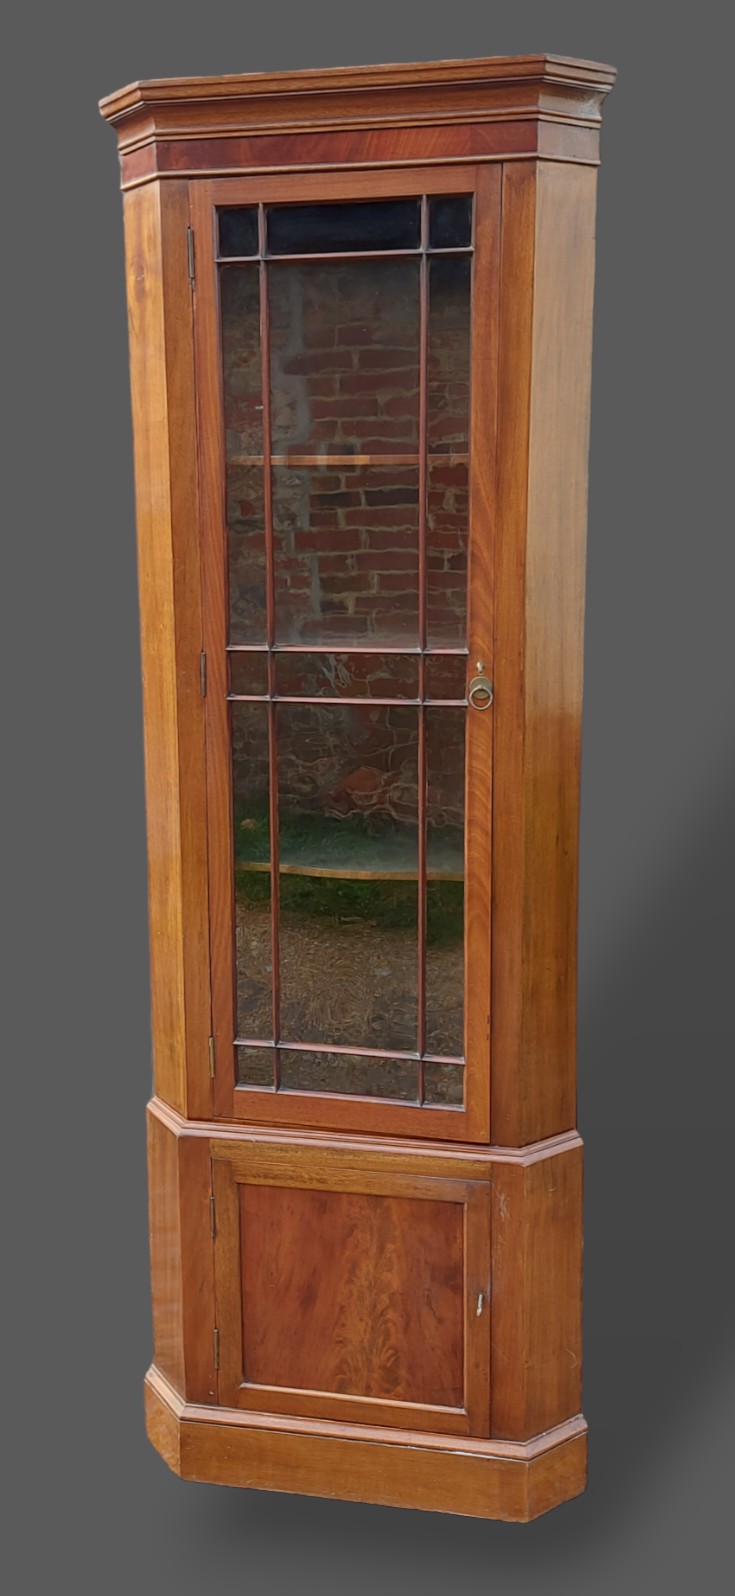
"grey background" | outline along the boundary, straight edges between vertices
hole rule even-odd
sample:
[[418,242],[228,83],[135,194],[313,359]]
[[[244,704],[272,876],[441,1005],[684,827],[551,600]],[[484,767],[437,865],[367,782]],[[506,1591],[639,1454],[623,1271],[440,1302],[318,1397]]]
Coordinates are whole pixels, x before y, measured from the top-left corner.
[[[733,712],[730,370],[724,348],[729,74],[722,8],[529,3],[368,4],[128,4],[69,4],[42,17],[29,7],[6,23],[5,98],[14,102],[4,149],[6,356],[14,355],[4,492],[5,710],[14,752],[6,758],[5,893],[10,909],[4,1072],[7,1251],[18,1282],[5,1293],[4,1323],[15,1343],[4,1359],[4,1404],[19,1409],[12,1452],[21,1558],[12,1588],[39,1592],[66,1575],[76,1592],[407,1591],[596,1592],[719,1589],[728,1529],[725,1490],[733,1364],[727,1252],[731,1188]],[[528,52],[546,49],[615,63],[620,79],[604,110],[594,364],[580,926],[580,1122],[587,1145],[586,1268],[586,1409],[591,1427],[591,1484],[585,1497],[527,1528],[179,1483],[145,1442],[140,1384],[150,1356],[143,1111],[150,1086],[142,755],[121,212],[114,136],[97,117],[97,98],[137,77]]]

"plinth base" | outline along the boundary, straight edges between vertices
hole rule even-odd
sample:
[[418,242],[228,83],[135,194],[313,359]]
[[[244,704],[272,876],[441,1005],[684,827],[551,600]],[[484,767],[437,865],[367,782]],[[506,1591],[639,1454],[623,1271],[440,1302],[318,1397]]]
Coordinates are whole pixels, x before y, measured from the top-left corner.
[[526,1523],[581,1493],[586,1486],[587,1426],[581,1414],[526,1443],[472,1439],[263,1414],[185,1403],[153,1366],[145,1380],[147,1435],[174,1473],[187,1480],[326,1497]]

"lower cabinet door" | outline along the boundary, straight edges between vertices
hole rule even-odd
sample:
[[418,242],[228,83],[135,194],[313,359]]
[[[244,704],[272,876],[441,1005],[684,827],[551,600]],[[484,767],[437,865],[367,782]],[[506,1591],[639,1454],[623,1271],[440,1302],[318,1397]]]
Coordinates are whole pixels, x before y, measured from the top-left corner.
[[489,1432],[489,1328],[490,1208],[488,1183],[422,1172],[420,1158],[398,1153],[219,1142],[212,1145],[215,1216],[216,1319],[219,1336],[219,1400],[226,1406],[370,1424],[487,1436]]

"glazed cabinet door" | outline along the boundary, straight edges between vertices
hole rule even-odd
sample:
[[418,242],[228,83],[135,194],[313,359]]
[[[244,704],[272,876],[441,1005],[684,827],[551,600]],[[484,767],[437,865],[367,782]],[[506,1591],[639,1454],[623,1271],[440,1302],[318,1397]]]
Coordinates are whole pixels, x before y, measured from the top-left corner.
[[492,555],[500,180],[494,168],[236,179],[192,184],[205,632],[208,836],[216,1114],[229,1118],[464,1139],[487,1140],[489,1111]]
[[341,1149],[291,1148],[275,1143],[246,1144],[213,1143],[213,1183],[216,1218],[215,1267],[219,1360],[219,1400],[226,1406],[361,1423],[477,1435],[489,1434],[489,1183],[418,1173],[415,1160]]

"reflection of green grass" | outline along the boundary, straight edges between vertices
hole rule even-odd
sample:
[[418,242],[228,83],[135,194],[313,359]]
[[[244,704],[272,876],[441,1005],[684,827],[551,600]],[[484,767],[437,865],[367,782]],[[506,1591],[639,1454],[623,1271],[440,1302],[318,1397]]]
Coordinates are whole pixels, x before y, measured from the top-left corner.
[[235,859],[237,864],[265,861],[269,858],[269,818],[267,809],[263,808],[255,812],[246,813],[243,809],[235,810],[234,827]]
[[[417,887],[415,882],[385,879],[371,880],[282,874],[279,882],[282,909],[305,918],[320,917],[343,923],[368,924],[385,930],[415,929],[417,918]],[[247,871],[246,865],[268,859],[268,821],[265,813],[248,817],[245,828],[236,818],[235,841],[237,870],[237,893],[239,901],[254,906],[267,906],[270,900],[270,878],[267,873]],[[447,946],[461,939],[463,932],[463,885],[461,881],[430,881],[427,886],[427,939],[429,947]],[[282,852],[305,844],[317,848],[333,836],[336,823],[345,842],[350,835],[363,846],[370,841],[379,853],[379,834],[368,830],[361,820],[328,821],[318,816],[295,816],[282,823],[280,833]]]
[[[368,849],[379,855],[381,843],[392,850],[403,848],[409,852],[415,848],[415,830],[388,819],[379,823],[368,821],[359,816],[347,816],[336,819],[321,814],[281,813],[279,821],[280,848],[282,854],[308,852],[315,857],[338,848],[348,856],[350,847],[364,851]],[[241,864],[266,861],[269,856],[269,819],[267,810],[263,808],[247,813],[242,810],[235,813],[235,847],[236,861]]]
[[[343,923],[370,924],[386,930],[415,928],[417,919],[417,887],[413,882],[369,881],[282,875],[280,879],[280,897],[282,910],[307,918],[314,917],[326,918]],[[461,939],[463,931],[463,883],[451,882],[429,882],[427,893],[427,941],[429,947],[447,946]],[[270,899],[270,875],[240,871],[237,877],[237,893],[239,901],[254,906],[268,906]]]

